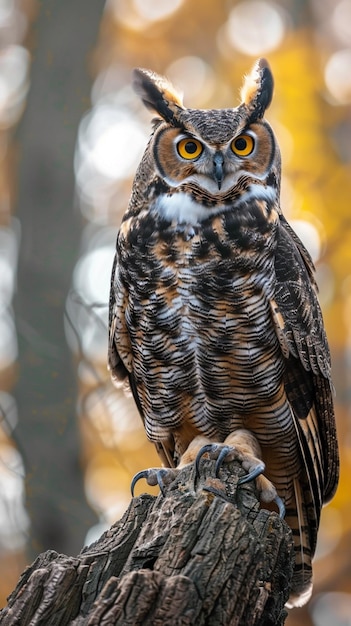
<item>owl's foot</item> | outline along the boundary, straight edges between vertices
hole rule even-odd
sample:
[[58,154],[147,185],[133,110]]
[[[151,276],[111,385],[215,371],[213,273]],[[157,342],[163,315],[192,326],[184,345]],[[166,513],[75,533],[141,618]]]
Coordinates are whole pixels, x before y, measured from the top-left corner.
[[[220,470],[224,462],[228,463],[234,460],[239,461],[244,469],[248,472],[246,476],[241,477],[238,481],[239,486],[255,479],[257,489],[260,495],[261,501],[267,503],[274,502],[278,509],[280,518],[285,517],[285,507],[283,502],[278,495],[273,483],[264,476],[265,465],[260,458],[261,451],[257,440],[252,433],[244,429],[240,429],[232,432],[223,443],[207,442],[205,443],[203,438],[196,438],[192,443],[192,449],[190,450],[190,445],[186,453],[188,462],[192,461],[191,457],[195,454],[195,479],[199,477],[199,468],[202,457],[206,454],[212,459],[216,460],[215,472],[216,478],[218,478]],[[202,440],[196,442],[196,439]]]
[[136,484],[140,479],[145,478],[148,485],[153,486],[158,485],[163,496],[165,496],[166,486],[171,483],[174,479],[177,471],[170,468],[149,468],[151,469],[146,469],[139,472],[133,477],[131,484],[131,493],[134,498],[134,491]]
[[[260,458],[261,452],[257,438],[249,431],[240,428],[230,434],[223,443],[214,442],[203,436],[198,436],[193,439],[183,455],[177,468],[152,468],[143,470],[137,473],[132,480],[131,487],[132,496],[134,497],[134,490],[136,483],[143,477],[151,487],[158,485],[163,496],[165,496],[166,488],[176,477],[179,471],[186,465],[195,462],[195,484],[200,476],[199,468],[202,457],[206,455],[211,459],[216,460],[215,471],[215,478],[219,480],[219,474],[223,464],[236,460],[240,462],[243,468],[247,471],[247,475],[242,477],[238,481],[238,486],[254,480],[262,502],[269,503],[274,502],[278,508],[280,519],[285,517],[285,507],[272,482],[263,475],[266,466]],[[224,492],[217,488],[215,484],[202,486],[205,491],[209,491],[224,499],[228,499]]]

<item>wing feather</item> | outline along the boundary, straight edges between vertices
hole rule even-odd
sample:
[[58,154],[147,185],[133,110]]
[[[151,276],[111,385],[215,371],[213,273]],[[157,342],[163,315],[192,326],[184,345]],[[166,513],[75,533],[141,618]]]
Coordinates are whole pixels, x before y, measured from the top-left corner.
[[[108,355],[108,366],[113,381],[118,387],[125,382],[132,370],[132,353],[129,336],[126,326],[125,314],[128,300],[128,292],[121,280],[118,268],[117,255],[116,253],[113,265],[111,280],[109,303],[109,332]],[[117,349],[117,342],[119,346],[120,352]]]
[[[113,265],[112,271],[109,302],[109,332],[108,355],[108,367],[111,373],[112,380],[117,387],[123,386],[125,389],[129,386],[143,423],[145,422],[144,414],[137,388],[132,366],[132,350],[126,325],[125,314],[129,295],[127,287],[122,283],[118,268],[118,259],[116,253]],[[173,437],[169,436],[169,440],[162,442],[157,442],[154,444],[163,464],[169,467],[175,467],[174,453],[175,447]],[[123,352],[123,360],[117,349],[117,342]]]
[[330,499],[335,492],[338,480],[339,465],[333,402],[333,391],[330,372],[330,354],[317,295],[317,289],[313,274],[313,263],[305,248],[282,216],[279,226],[275,265],[276,277],[275,299],[270,303],[278,337],[285,360],[285,387],[288,399],[292,406],[300,448],[314,505],[314,516],[318,523],[322,504]]

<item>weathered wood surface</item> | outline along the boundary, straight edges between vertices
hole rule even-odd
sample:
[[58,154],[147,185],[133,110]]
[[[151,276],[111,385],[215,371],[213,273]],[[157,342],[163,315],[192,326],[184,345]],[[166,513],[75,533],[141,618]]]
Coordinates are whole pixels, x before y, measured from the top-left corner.
[[[83,549],[76,558],[49,551],[43,553],[24,571],[16,588],[9,598],[7,607],[0,611],[0,625],[43,626],[96,626],[152,626],[202,625],[215,626],[279,626],[284,623],[286,615],[284,604],[288,597],[293,564],[293,550],[290,530],[277,514],[260,509],[253,482],[237,487],[237,480],[244,472],[237,462],[225,465],[221,471],[221,480],[214,478],[214,461],[202,460],[201,474],[194,487],[194,466],[185,467],[166,489],[165,496],[143,495],[133,499],[122,519],[111,527],[97,542]],[[224,497],[212,493],[208,488],[218,490]]]

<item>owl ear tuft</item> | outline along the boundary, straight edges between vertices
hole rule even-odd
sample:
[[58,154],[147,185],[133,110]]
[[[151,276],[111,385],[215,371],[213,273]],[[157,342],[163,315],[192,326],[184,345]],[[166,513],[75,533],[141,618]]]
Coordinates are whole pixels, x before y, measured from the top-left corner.
[[274,83],[273,76],[268,63],[265,59],[259,59],[256,63],[249,75],[244,78],[244,82],[241,91],[242,104],[246,106],[251,113],[251,121],[263,118],[265,111],[269,106],[272,99]]
[[173,125],[177,125],[177,120],[179,113],[183,108],[182,97],[175,89],[171,83],[165,78],[149,70],[139,68],[134,70],[133,75],[134,79],[133,83],[133,87],[135,91],[141,98],[145,106],[149,109],[155,112],[165,120]]

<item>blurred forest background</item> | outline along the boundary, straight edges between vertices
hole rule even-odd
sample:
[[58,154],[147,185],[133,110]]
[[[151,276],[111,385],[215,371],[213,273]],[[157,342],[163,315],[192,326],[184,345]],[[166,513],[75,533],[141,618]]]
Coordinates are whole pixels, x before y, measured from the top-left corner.
[[243,0],[0,0],[0,535],[0,606],[4,605],[25,565],[46,548],[73,555],[121,516],[130,501],[130,479],[136,471],[159,463],[152,446],[148,444],[133,403],[112,388],[106,368],[108,288],[117,229],[128,201],[133,175],[150,132],[150,116],[131,89],[131,69],[140,65],[168,75],[185,94],[185,105],[204,108],[237,106],[242,77],[260,55],[268,58],[275,77],[275,96],[267,116],[277,134],[282,149],[283,175],[282,203],[284,212],[311,252],[317,266],[321,302],[332,353],[342,468],[340,487],[334,500],[323,512],[315,571],[314,597],[308,607],[291,612],[287,626],[346,626],[351,624],[351,431],[350,419],[351,330],[351,0]]

